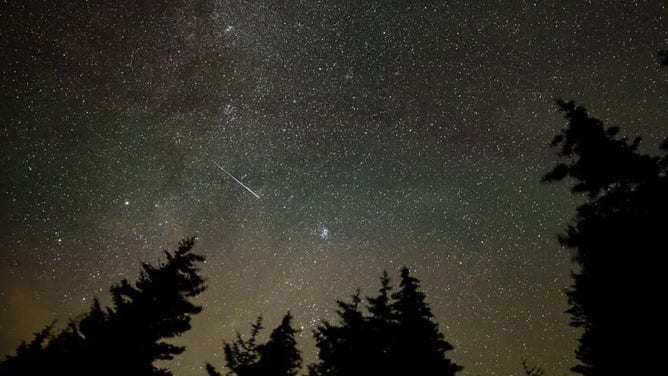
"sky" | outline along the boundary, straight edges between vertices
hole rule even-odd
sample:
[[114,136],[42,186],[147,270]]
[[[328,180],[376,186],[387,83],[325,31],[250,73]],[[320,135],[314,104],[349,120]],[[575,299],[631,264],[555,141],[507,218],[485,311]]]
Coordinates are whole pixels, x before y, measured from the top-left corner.
[[312,331],[322,319],[335,319],[335,299],[344,299],[360,288],[364,295],[375,295],[383,269],[397,282],[400,266],[408,266],[420,281],[445,338],[456,347],[448,355],[465,369],[460,375],[520,375],[522,358],[553,375],[570,374],[578,333],[570,327],[564,290],[570,285],[571,253],[556,242],[582,198],[570,195],[567,184],[540,184],[540,177],[558,161],[548,142],[566,124],[555,106],[555,98],[576,100],[609,125],[618,125],[628,136],[643,135],[645,151],[651,152],[666,134],[667,75],[658,66],[657,52],[668,47],[667,3],[659,1],[296,1],[77,1],[64,2],[5,1],[0,6],[1,133],[0,238],[0,354],[12,353],[19,342],[55,319],[62,324],[86,311],[96,296],[108,304],[108,287],[124,278],[136,279],[141,261],[159,262],[163,249],[174,249],[181,238],[197,234],[197,250],[208,259],[201,269],[209,288],[197,299],[205,310],[193,320],[193,329],[177,340],[189,350],[169,365],[177,375],[202,375],[204,361],[223,366],[222,341],[247,330],[259,314],[269,329],[279,325],[281,316],[290,309],[301,332],[299,342],[306,364],[316,360]]

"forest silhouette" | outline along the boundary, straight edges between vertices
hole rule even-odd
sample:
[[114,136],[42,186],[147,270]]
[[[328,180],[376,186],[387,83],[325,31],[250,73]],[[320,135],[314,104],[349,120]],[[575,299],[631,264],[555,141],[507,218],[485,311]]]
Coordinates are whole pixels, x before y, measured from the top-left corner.
[[[103,308],[96,299],[90,311],[58,333],[53,332],[54,324],[48,325],[30,340],[19,345],[15,355],[8,355],[0,365],[0,375],[27,375],[50,374],[85,375],[173,375],[169,369],[156,367],[156,361],[172,359],[184,351],[185,347],[175,345],[169,340],[189,330],[191,317],[202,310],[190,301],[206,289],[198,268],[204,257],[192,252],[195,242],[193,237],[182,241],[175,252],[165,252],[166,262],[156,266],[143,262],[139,278],[134,285],[125,280],[111,287],[112,306]],[[338,323],[322,322],[314,333],[317,342],[319,361],[307,367],[309,376],[382,374],[391,375],[421,374],[426,375],[453,375],[463,368],[445,356],[446,352],[453,349],[439,330],[417,279],[411,275],[408,268],[402,268],[399,288],[394,294],[387,272],[381,276],[381,287],[377,296],[367,298],[368,304],[363,306],[359,291],[348,302],[338,301]],[[258,335],[263,329],[261,316],[253,323],[247,340],[239,332],[233,342],[224,341],[225,367],[229,374],[244,376],[278,375],[295,376],[302,370],[302,360],[295,336],[298,332],[292,325],[293,316],[288,312],[270,335],[266,343],[258,343]],[[205,369],[210,376],[222,375],[215,366],[207,363]]]
[[[574,220],[559,238],[560,242],[573,250],[573,285],[567,291],[572,326],[583,329],[575,354],[579,362],[571,370],[586,376],[622,374],[661,374],[660,353],[664,323],[665,268],[661,260],[666,248],[668,201],[668,138],[661,143],[659,155],[653,156],[639,152],[640,138],[619,137],[620,128],[606,126],[574,101],[561,101],[556,102],[568,123],[552,142],[562,160],[542,178],[544,182],[569,181],[573,194],[586,196],[586,201],[577,207]],[[207,362],[205,368],[208,375],[269,376],[293,376],[305,372],[310,376],[403,375],[452,376],[464,369],[445,355],[453,348],[440,330],[416,278],[404,266],[396,290],[386,272],[382,274],[377,295],[363,299],[358,291],[346,301],[337,301],[337,322],[322,321],[314,332],[318,358],[314,364],[303,367],[290,312],[286,314],[265,343],[258,343],[258,335],[263,329],[261,316],[252,325],[247,339],[239,333],[232,341],[223,341],[226,372]],[[174,339],[191,328],[190,319],[203,309],[191,301],[207,288],[198,267],[205,258],[193,252],[195,238],[186,238],[174,252],[165,252],[165,261],[158,266],[142,262],[140,275],[134,285],[125,280],[111,287],[112,306],[102,307],[97,298],[89,311],[56,333],[54,323],[47,325],[0,363],[0,375],[173,375],[169,369],[157,366],[155,362],[172,359],[185,351],[185,347],[174,344]],[[522,362],[524,373],[529,376],[544,375],[543,370]],[[659,54],[663,66],[668,65],[668,51]]]

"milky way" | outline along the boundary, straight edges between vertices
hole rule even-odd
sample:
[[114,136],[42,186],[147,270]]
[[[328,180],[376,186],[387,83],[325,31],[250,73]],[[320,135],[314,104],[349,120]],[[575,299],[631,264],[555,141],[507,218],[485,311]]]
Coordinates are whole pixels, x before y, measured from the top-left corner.
[[[209,287],[199,300],[205,309],[181,341],[189,350],[171,365],[178,375],[201,375],[204,361],[223,364],[221,340],[242,331],[261,313],[270,328],[290,309],[301,331],[299,343],[308,362],[316,357],[311,332],[321,319],[334,318],[335,301],[360,289],[369,296],[376,292],[383,269],[396,278],[400,267],[407,264],[420,280],[446,339],[456,347],[451,357],[466,368],[462,375],[519,375],[522,358],[545,369],[549,375],[564,375],[575,362],[573,353],[578,333],[569,327],[564,290],[570,283],[570,253],[555,241],[581,198],[571,197],[566,186],[540,184],[540,177],[557,161],[548,141],[564,125],[553,99],[573,99],[586,105],[594,115],[632,135],[641,134],[649,151],[666,133],[666,73],[659,69],[656,53],[667,46],[666,7],[659,1],[590,2],[572,1],[443,2],[427,1],[72,1],[60,4],[15,1],[0,6],[2,148],[0,286],[0,353],[13,352],[18,342],[56,318],[62,322],[87,310],[94,295],[108,302],[108,287],[123,278],[135,279],[141,261],[158,261],[163,248],[173,248],[184,236],[199,235],[197,249],[208,258],[202,269]],[[211,161],[222,165],[238,182],[233,181]]]

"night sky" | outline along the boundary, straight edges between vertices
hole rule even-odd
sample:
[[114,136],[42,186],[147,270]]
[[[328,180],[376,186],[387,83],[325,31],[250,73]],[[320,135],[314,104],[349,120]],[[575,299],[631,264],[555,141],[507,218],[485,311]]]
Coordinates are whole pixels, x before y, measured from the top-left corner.
[[409,266],[420,280],[444,336],[457,348],[448,354],[466,369],[460,375],[518,375],[524,358],[553,375],[565,375],[573,364],[577,332],[568,326],[567,303],[563,290],[570,285],[570,252],[555,241],[581,199],[571,196],[566,185],[541,185],[540,178],[557,160],[548,142],[566,123],[556,110],[554,98],[573,99],[584,104],[596,116],[632,136],[641,134],[648,152],[666,135],[668,83],[655,54],[668,44],[666,4],[659,1],[261,1],[110,1],[26,2],[16,0],[0,4],[1,144],[0,217],[0,354],[13,352],[19,342],[56,318],[62,324],[88,309],[95,295],[108,304],[108,287],[123,278],[136,279],[140,261],[159,261],[162,249],[173,249],[184,236],[199,235],[197,250],[208,258],[202,269],[210,287],[198,300],[205,308],[180,340],[189,350],[171,365],[177,375],[202,375],[204,361],[223,365],[222,342],[236,331],[248,332],[250,322],[261,313],[269,330],[289,308],[294,315],[306,364],[316,358],[311,332],[322,318],[334,319],[335,300],[347,297],[360,287],[365,295],[375,295],[383,269],[397,280],[400,266]]

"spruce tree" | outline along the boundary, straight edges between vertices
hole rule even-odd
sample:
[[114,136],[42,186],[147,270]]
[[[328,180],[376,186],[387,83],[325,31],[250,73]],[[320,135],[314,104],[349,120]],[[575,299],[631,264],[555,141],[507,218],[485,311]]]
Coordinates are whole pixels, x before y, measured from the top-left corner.
[[370,315],[367,319],[367,327],[368,334],[365,345],[365,356],[368,364],[372,366],[374,373],[386,375],[392,374],[396,358],[398,327],[394,310],[391,299],[391,293],[392,287],[387,273],[385,270],[380,278],[381,286],[376,297],[367,297],[368,304],[367,308]]
[[553,168],[542,180],[549,182],[570,178],[573,183],[571,190],[574,194],[585,194],[587,200],[577,208],[575,220],[560,237],[560,242],[574,250],[573,259],[577,266],[573,274],[574,283],[567,292],[572,320],[570,325],[583,329],[575,355],[581,363],[573,367],[574,371],[586,376],[618,374],[659,374],[656,362],[647,359],[651,349],[643,344],[659,341],[657,334],[663,327],[665,311],[655,297],[666,295],[662,269],[668,208],[668,142],[662,143],[663,155],[653,157],[639,152],[640,137],[632,141],[618,137],[619,128],[606,126],[599,120],[588,115],[586,109],[571,102],[558,101],[559,106],[568,121],[567,127],[555,137],[552,145],[559,148],[559,155],[564,161]]
[[[257,343],[257,338],[262,328],[262,318],[258,317],[255,323],[251,325],[251,331],[249,339],[245,339],[237,331],[236,338],[233,342],[224,342],[224,350],[226,361],[226,368],[230,369],[230,374],[238,376],[296,376],[300,370],[302,360],[299,350],[297,349],[295,336],[298,331],[292,327],[292,315],[288,312],[283,318],[281,324],[273,330],[267,342],[263,344]],[[205,368],[210,376],[219,376],[220,374],[215,367],[207,363]]]
[[256,375],[269,376],[296,376],[300,370],[302,359],[299,351],[296,346],[296,340],[295,335],[299,332],[292,327],[292,315],[288,312],[283,318],[281,324],[273,330],[267,343],[258,347],[259,360],[256,365]]
[[369,339],[369,326],[360,306],[361,300],[359,290],[351,298],[350,302],[342,301],[337,301],[338,308],[337,313],[340,323],[334,324],[324,320],[314,332],[319,359],[318,363],[309,366],[309,375],[314,376],[362,375],[367,374],[365,368],[368,364],[366,343]]
[[[254,323],[251,324],[251,331],[248,339],[244,339],[241,334],[237,331],[235,340],[231,342],[224,341],[225,366],[234,374],[238,376],[249,376],[255,374],[253,368],[259,359],[259,355],[257,347],[257,337],[262,329],[262,316],[259,316]],[[215,367],[207,363],[207,371],[210,376],[214,376],[219,375]]]
[[394,302],[392,306],[397,320],[397,347],[393,352],[396,375],[438,375],[442,376],[453,375],[463,368],[445,357],[445,353],[453,349],[452,345],[445,340],[426,301],[426,296],[420,289],[419,280],[410,275],[409,268],[403,267],[401,273],[400,290],[392,295]]
[[17,348],[16,355],[7,355],[4,361],[0,365],[0,375],[36,375],[45,374],[49,367],[45,366],[51,362],[50,355],[46,348],[48,341],[51,335],[53,324],[48,325],[38,332],[34,333],[33,339],[29,342],[23,341]]
[[142,264],[142,271],[135,286],[130,285],[125,279],[111,290],[114,307],[109,315],[102,334],[106,341],[102,346],[106,352],[114,354],[125,361],[109,366],[116,370],[116,374],[127,374],[131,373],[151,375],[172,375],[168,370],[157,368],[153,363],[158,360],[171,360],[186,348],[163,341],[177,336],[189,330],[191,317],[201,311],[201,307],[194,304],[189,300],[204,291],[204,282],[197,272],[195,265],[205,259],[201,256],[190,252],[195,243],[193,238],[182,241],[176,253],[164,252],[167,262],[155,267],[147,262]]
[[452,347],[443,337],[425,300],[426,296],[419,289],[419,281],[410,275],[408,269],[404,267],[399,291],[391,295],[390,280],[385,272],[381,278],[381,287],[377,296],[368,298],[368,304],[362,310],[359,294],[354,295],[351,302],[337,302],[339,321],[336,325],[324,321],[314,333],[319,351],[319,362],[309,367],[311,376],[385,375],[453,375],[462,368],[444,356]]
[[165,252],[166,261],[157,267],[144,262],[138,280],[134,286],[125,280],[111,288],[113,306],[103,309],[96,299],[90,311],[77,322],[73,321],[63,330],[57,334],[51,334],[51,326],[39,333],[31,343],[19,346],[16,356],[9,356],[0,366],[0,375],[41,374],[45,373],[75,375],[172,375],[168,369],[157,367],[154,363],[160,360],[168,360],[185,351],[184,347],[165,342],[189,330],[191,317],[201,311],[201,307],[194,305],[190,300],[202,292],[205,287],[203,279],[198,273],[197,265],[205,258],[191,252],[194,245],[194,237],[183,241],[175,252]]

